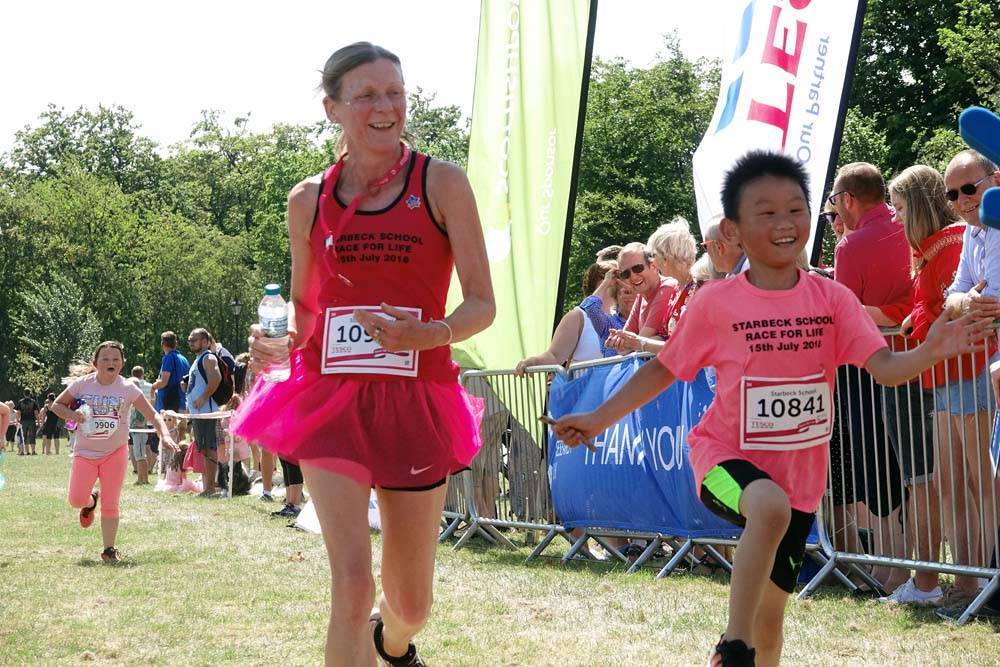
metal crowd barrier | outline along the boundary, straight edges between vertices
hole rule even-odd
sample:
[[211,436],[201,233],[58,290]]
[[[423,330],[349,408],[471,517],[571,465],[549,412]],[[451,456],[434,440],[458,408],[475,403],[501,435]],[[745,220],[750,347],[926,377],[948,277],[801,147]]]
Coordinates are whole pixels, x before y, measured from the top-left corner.
[[[985,383],[985,392],[977,393],[970,382],[962,383],[954,367],[945,364],[928,373],[929,384],[953,387],[950,392],[942,391],[937,406],[933,391],[922,390],[920,378],[899,387],[881,387],[863,370],[847,366],[838,370],[836,393],[837,404],[826,495],[819,512],[821,546],[828,561],[798,596],[804,599],[839,565],[847,565],[871,585],[870,568],[887,567],[990,579],[957,621],[964,624],[1000,586],[1000,570],[997,566],[997,535],[999,520],[1000,487],[989,455],[996,405],[990,383],[986,352],[964,356],[958,363],[982,369],[978,381]],[[907,344],[896,329],[883,329],[895,351],[904,349]],[[952,412],[969,413],[964,416],[951,416]]]
[[[1000,586],[1000,569],[997,565],[997,533],[1000,522],[1000,486],[989,455],[995,406],[991,388],[978,396],[946,365],[943,372],[935,371],[932,381],[956,386],[936,411],[933,394],[920,390],[920,379],[898,388],[880,387],[865,371],[850,366],[838,369],[834,431],[827,490],[817,518],[820,543],[808,552],[821,568],[798,595],[807,598],[830,575],[851,589],[858,587],[847,575],[874,586],[871,567],[899,568],[989,579],[956,622],[965,623]],[[522,380],[511,371],[465,371],[461,380],[468,391],[484,400],[483,448],[470,470],[451,479],[442,541],[466,527],[454,548],[461,548],[476,534],[512,550],[516,546],[499,530],[505,527],[545,533],[527,560],[536,558],[559,536],[571,545],[562,560],[573,559],[591,537],[616,559],[628,561],[606,538],[623,537],[648,541],[643,553],[628,569],[632,572],[647,563],[664,543],[672,547],[673,555],[656,577],[664,577],[684,562],[695,563],[694,548],[700,548],[727,571],[732,567],[717,547],[734,545],[734,540],[702,539],[683,540],[674,536],[590,527],[572,536],[554,514],[547,476],[547,429],[537,418],[546,413],[549,379],[554,373],[574,378],[596,366],[619,363],[622,356],[571,365],[569,372],[558,365],[528,368]],[[905,345],[896,328],[883,330],[896,350]],[[988,361],[982,352],[974,362],[985,366],[985,382],[989,383]],[[958,409],[972,414],[965,417],[946,417]],[[930,476],[919,477],[922,466]]]
[[494,542],[511,549],[517,548],[499,529],[506,528],[541,532],[545,535],[528,560],[536,557],[554,537],[567,534],[555,519],[547,477],[547,429],[538,419],[544,414],[548,393],[547,381],[550,373],[563,371],[562,367],[537,367],[520,379],[511,371],[465,371],[461,380],[469,393],[484,401],[484,413],[481,428],[482,448],[468,471],[452,478],[446,503],[446,519],[449,523],[441,538],[449,537],[462,522],[467,526],[454,548],[462,548],[475,534],[484,535]]

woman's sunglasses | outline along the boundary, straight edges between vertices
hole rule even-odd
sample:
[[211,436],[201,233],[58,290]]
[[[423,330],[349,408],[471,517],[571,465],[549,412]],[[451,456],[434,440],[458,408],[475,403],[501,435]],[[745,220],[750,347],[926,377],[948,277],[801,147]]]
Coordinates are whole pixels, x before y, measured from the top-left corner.
[[980,185],[992,176],[995,172],[988,174],[978,181],[974,183],[968,183],[964,184],[957,189],[948,190],[945,194],[946,198],[950,201],[953,202],[957,201],[960,192],[968,196],[976,194]]
[[827,225],[831,225],[837,219],[837,214],[834,210],[830,212],[824,212],[819,215],[820,220]]
[[619,271],[618,274],[619,279],[624,280],[628,280],[631,274],[639,274],[645,269],[648,264],[646,262],[641,264],[637,264],[629,268],[624,269]]

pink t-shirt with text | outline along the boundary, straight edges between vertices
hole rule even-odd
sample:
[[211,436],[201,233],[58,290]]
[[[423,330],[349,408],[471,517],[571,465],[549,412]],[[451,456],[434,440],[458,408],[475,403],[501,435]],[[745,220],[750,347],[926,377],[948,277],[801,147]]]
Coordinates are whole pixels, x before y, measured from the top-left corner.
[[804,512],[815,512],[825,488],[829,440],[833,413],[832,396],[837,366],[845,364],[863,365],[873,354],[887,344],[853,292],[836,282],[800,270],[798,283],[791,290],[760,290],[749,283],[746,274],[705,284],[683,314],[671,339],[657,357],[679,380],[692,381],[699,370],[710,365],[716,368],[716,397],[707,412],[689,434],[690,458],[700,496],[702,479],[714,466],[728,459],[744,459],[766,473],[788,493],[792,507]]
[[75,455],[93,459],[102,458],[128,443],[129,422],[128,418],[130,406],[142,396],[141,388],[117,375],[110,385],[101,384],[97,379],[97,373],[92,373],[80,378],[69,387],[70,394],[77,399],[83,399],[91,408],[95,431],[92,435],[85,434],[83,428],[77,428],[74,448]]

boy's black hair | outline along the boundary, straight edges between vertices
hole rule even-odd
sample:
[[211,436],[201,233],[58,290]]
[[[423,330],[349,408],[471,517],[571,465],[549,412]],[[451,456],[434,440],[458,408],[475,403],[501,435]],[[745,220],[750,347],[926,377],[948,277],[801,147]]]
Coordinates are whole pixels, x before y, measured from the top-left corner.
[[724,216],[731,220],[738,220],[739,208],[742,191],[747,184],[762,177],[770,176],[792,180],[800,186],[804,194],[807,204],[810,200],[808,175],[802,164],[794,158],[778,152],[765,150],[752,150],[740,157],[725,175],[721,194]]

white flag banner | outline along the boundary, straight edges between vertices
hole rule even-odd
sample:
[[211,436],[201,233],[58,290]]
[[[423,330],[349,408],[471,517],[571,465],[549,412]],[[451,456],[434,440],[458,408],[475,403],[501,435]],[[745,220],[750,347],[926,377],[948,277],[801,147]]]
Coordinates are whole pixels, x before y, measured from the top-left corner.
[[[722,216],[721,191],[723,176],[737,158],[753,148],[779,150],[802,161],[810,176],[811,208],[814,222],[821,209],[825,186],[832,175],[827,173],[838,125],[845,80],[851,56],[860,0],[734,0],[726,29],[727,43],[735,46],[724,59],[720,95],[711,124],[693,158],[694,181],[701,230]],[[807,248],[811,248],[815,224]]]

